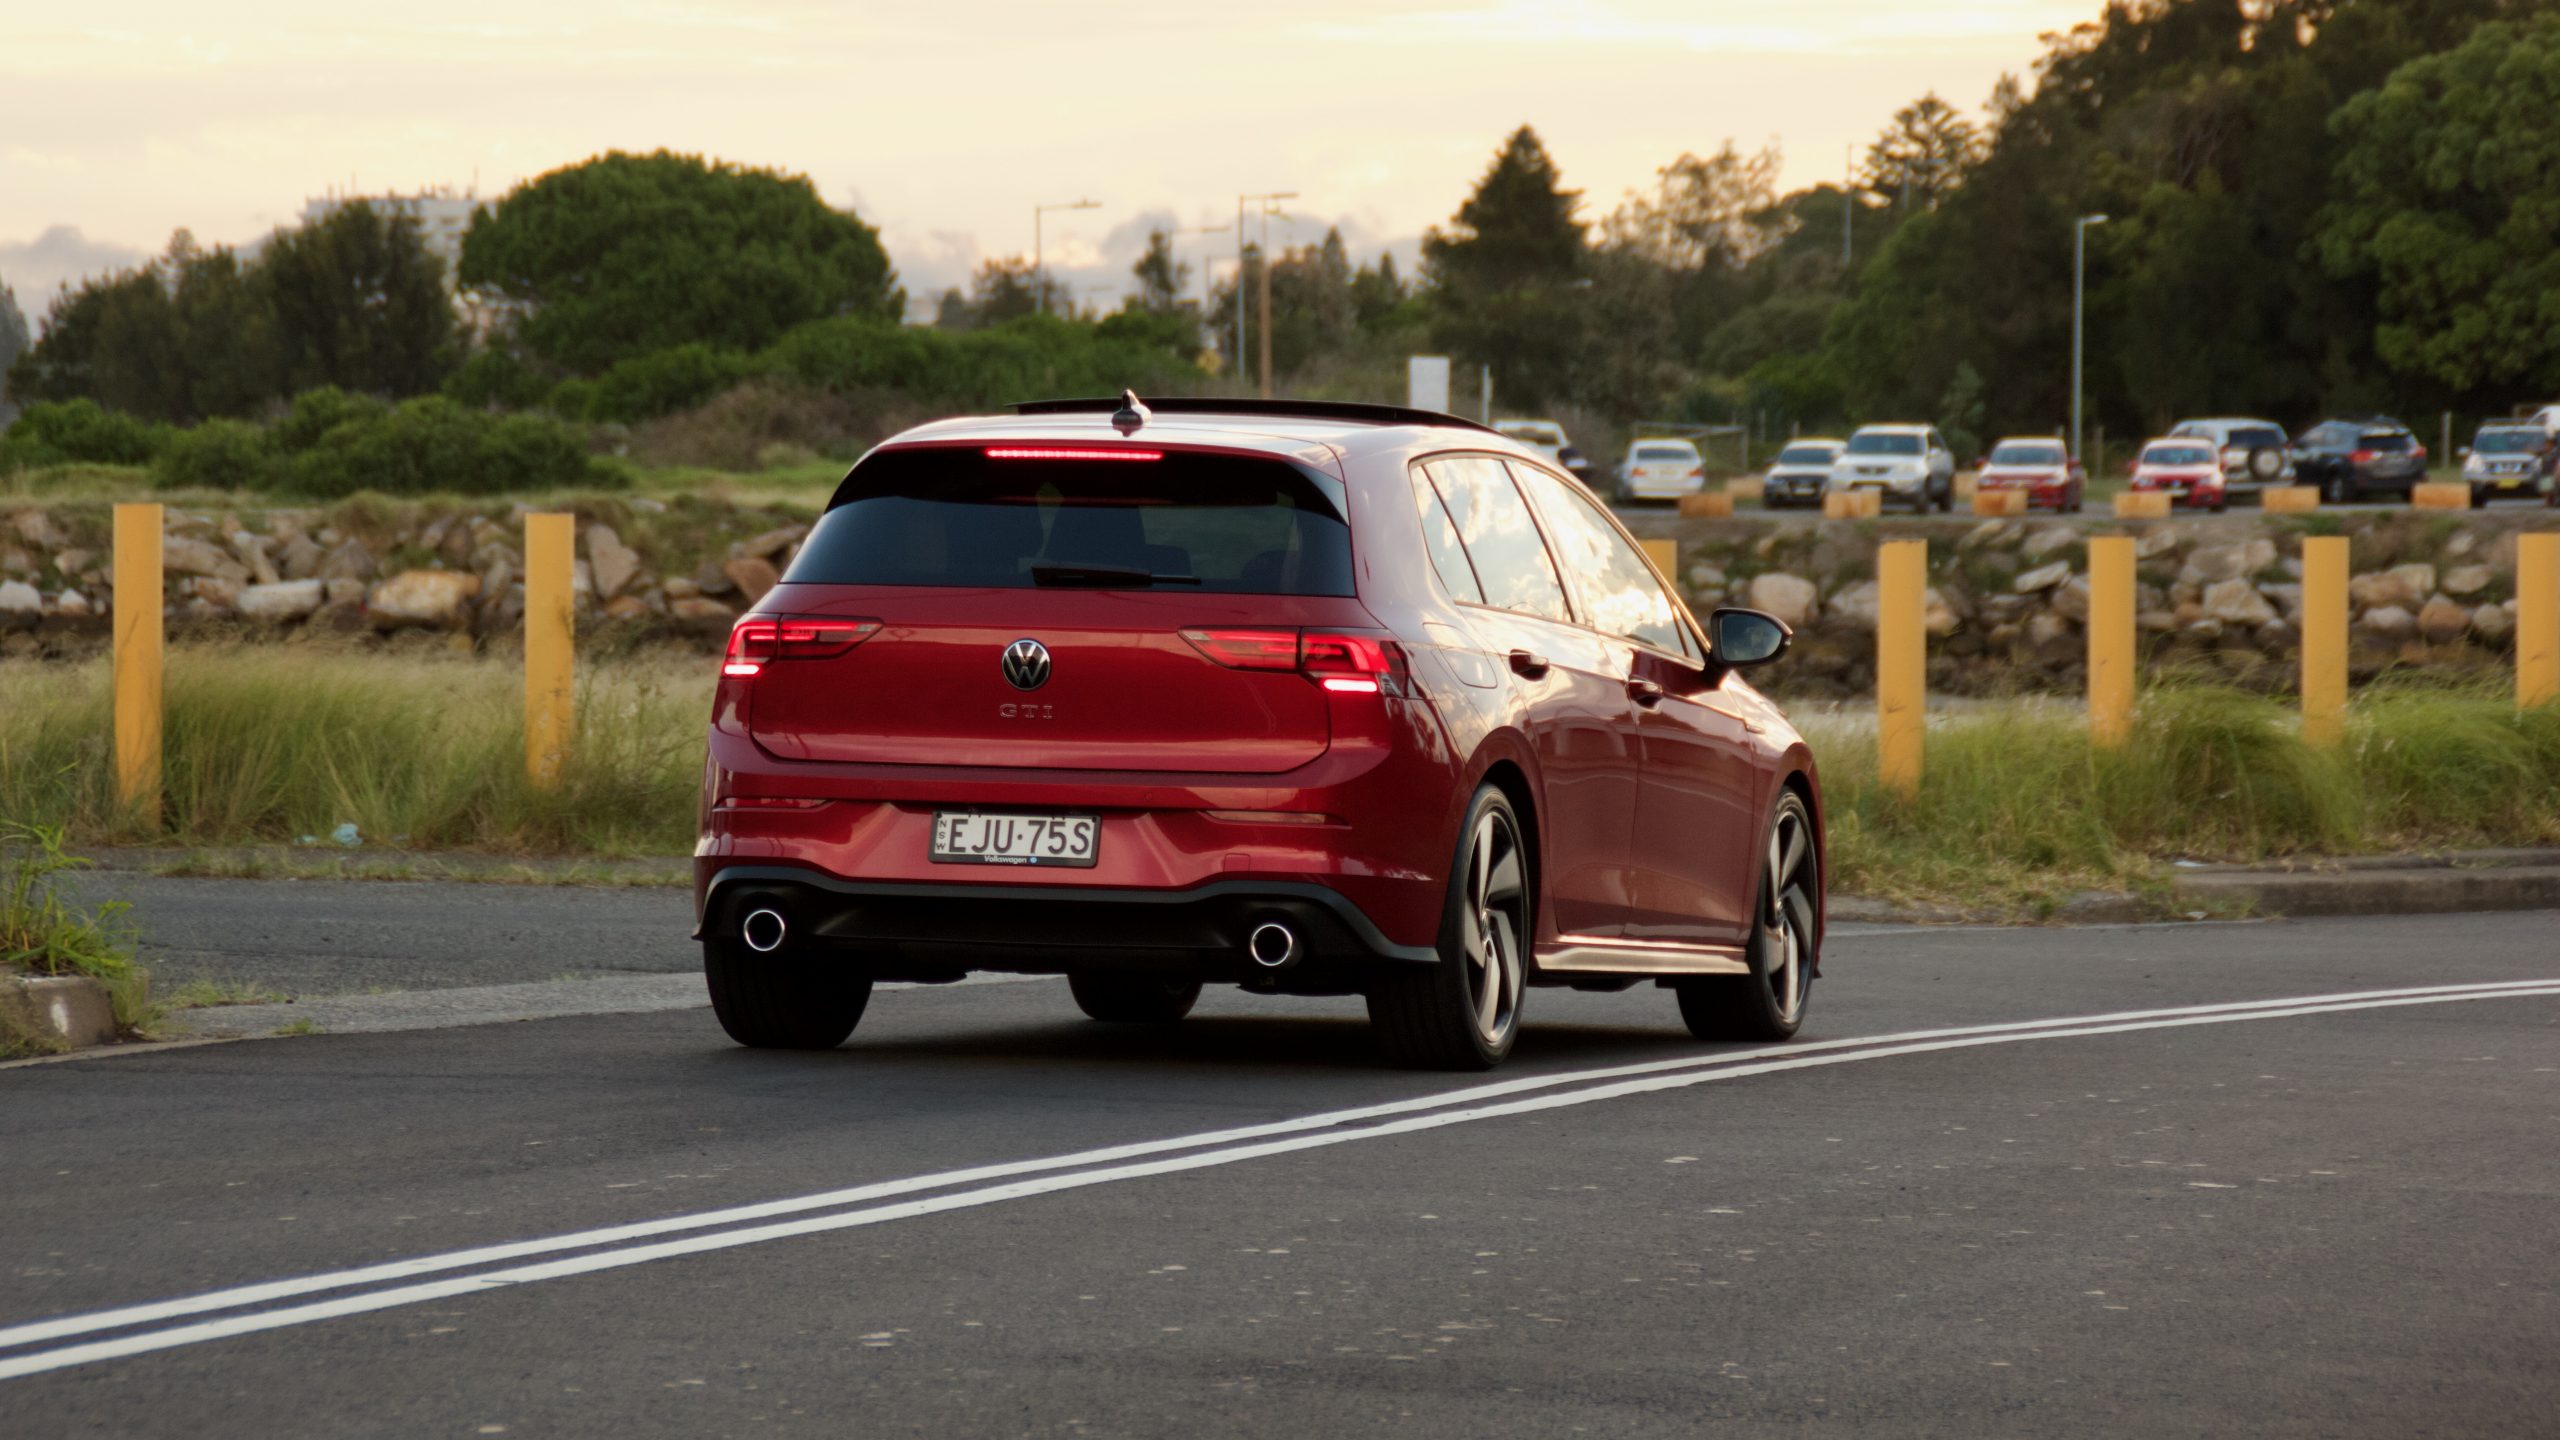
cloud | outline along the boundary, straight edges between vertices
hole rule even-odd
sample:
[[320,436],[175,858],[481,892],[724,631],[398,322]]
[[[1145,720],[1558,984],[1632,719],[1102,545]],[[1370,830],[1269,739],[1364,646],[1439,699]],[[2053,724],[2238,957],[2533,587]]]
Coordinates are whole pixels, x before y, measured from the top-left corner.
[[147,257],[144,251],[109,241],[92,240],[74,226],[56,225],[46,228],[32,242],[0,241],[0,283],[10,287],[33,326],[40,331],[56,294],[63,286],[77,287],[84,279],[133,266]]

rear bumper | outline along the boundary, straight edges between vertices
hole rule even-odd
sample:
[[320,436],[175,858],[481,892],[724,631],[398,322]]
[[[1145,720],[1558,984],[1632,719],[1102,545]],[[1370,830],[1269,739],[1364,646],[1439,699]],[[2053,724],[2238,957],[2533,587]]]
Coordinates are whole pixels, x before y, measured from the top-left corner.
[[[1352,900],[1326,885],[1276,880],[1222,880],[1177,890],[1024,885],[858,881],[790,865],[708,865],[697,939],[737,939],[743,916],[760,907],[780,912],[797,944],[841,951],[881,979],[948,980],[975,969],[1051,975],[1086,970],[1145,970],[1193,976],[1207,982],[1264,983],[1298,989],[1357,991],[1363,974],[1379,965],[1435,964],[1435,949],[1394,943]],[[1284,968],[1260,965],[1247,956],[1247,939],[1258,926],[1282,924],[1296,936],[1297,950]]]

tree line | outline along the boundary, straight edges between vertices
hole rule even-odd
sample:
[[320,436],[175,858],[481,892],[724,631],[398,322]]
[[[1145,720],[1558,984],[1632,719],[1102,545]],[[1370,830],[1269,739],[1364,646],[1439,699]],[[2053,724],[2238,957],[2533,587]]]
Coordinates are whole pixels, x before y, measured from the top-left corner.
[[[1416,273],[1349,253],[1339,234],[1245,258],[1200,304],[1168,234],[1152,235],[1127,298],[1107,314],[1051,288],[1021,259],[996,259],[937,300],[933,325],[903,326],[906,296],[871,224],[826,204],[805,177],[665,152],[603,155],[529,179],[475,217],[450,284],[406,217],[354,203],[245,257],[180,235],[151,263],[56,296],[39,338],[0,324],[10,401],[82,400],[155,423],[278,416],[315,386],[392,400],[438,394],[467,411],[540,410],[572,423],[644,421],[754,388],[959,408],[1077,390],[1246,388],[1259,361],[1266,277],[1273,379],[1285,394],[1400,400],[1404,355],[1432,349],[1489,372],[1504,409],[1560,409],[1604,422],[1757,418],[1776,431],[1886,418],[1934,420],[1960,441],[2053,428],[2066,412],[2074,221],[2107,215],[2088,235],[2088,395],[2094,421],[2128,434],[2189,413],[2262,413],[2295,425],[2330,411],[2491,412],[2560,390],[2560,126],[2560,0],[2113,0],[1968,113],[1933,93],[1904,106],[1867,149],[1853,183],[1779,189],[1780,154],[1726,144],[1677,155],[1647,187],[1594,215],[1530,126],[1511,134],[1447,222],[1426,232]],[[1237,297],[1246,300],[1245,353],[1235,352]]]

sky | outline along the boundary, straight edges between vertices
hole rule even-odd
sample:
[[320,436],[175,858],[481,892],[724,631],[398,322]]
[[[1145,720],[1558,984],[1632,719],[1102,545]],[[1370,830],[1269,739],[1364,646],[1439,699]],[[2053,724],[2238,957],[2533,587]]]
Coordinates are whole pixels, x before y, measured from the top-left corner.
[[1248,7],[1207,0],[992,0],[934,5],[782,0],[455,0],[368,10],[335,0],[123,0],[106,7],[0,0],[0,276],[36,321],[59,283],[138,261],[183,225],[203,243],[252,243],[323,194],[469,190],[494,201],[515,183],[606,150],[670,148],[809,175],[827,200],[877,225],[919,313],[987,256],[1031,253],[1035,205],[1093,199],[1099,208],[1047,216],[1045,259],[1082,301],[1109,308],[1152,227],[1223,227],[1176,241],[1185,261],[1232,256],[1239,193],[1296,191],[1270,229],[1273,243],[1310,243],[1337,224],[1357,254],[1411,256],[1424,228],[1447,221],[1510,130],[1534,124],[1594,221],[1684,151],[1779,145],[1788,187],[1831,180],[1898,107],[1928,90],[1976,111],[2003,72],[2025,73],[2049,32],[2096,17],[2099,0],[1684,0],[1287,0]]

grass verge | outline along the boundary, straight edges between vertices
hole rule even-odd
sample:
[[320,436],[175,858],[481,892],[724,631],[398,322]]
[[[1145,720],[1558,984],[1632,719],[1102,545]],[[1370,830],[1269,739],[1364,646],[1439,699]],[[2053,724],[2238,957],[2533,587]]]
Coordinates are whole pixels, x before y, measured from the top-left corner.
[[[711,667],[694,656],[595,655],[582,665],[575,740],[558,789],[536,791],[523,777],[520,674],[510,663],[437,653],[389,654],[300,644],[176,649],[167,682],[165,810],[151,826],[116,805],[111,772],[107,666],[0,664],[0,812],[63,831],[78,844],[199,847],[154,869],[175,874],[629,884],[665,882],[656,867],[608,862],[690,853]],[[1985,704],[1931,725],[1922,791],[1907,800],[1876,783],[1872,731],[1842,718],[1803,722],[1824,771],[1834,888],[1841,893],[2031,919],[2052,914],[2077,890],[2125,890],[2167,902],[2170,860],[2225,860],[2560,842],[2560,708],[2520,714],[2500,691],[2386,684],[2359,693],[2341,748],[2312,749],[2281,702],[2214,685],[2171,681],[2145,692],[2132,742],[2118,752],[2092,748],[2077,713],[2059,705]],[[326,842],[341,824],[354,824],[364,844],[347,850]]]
[[1823,770],[1834,889],[1893,901],[1964,905],[2029,919],[2049,915],[2075,890],[2112,888],[2165,897],[2167,861],[2251,861],[2290,856],[2560,843],[2560,708],[2520,713],[2508,698],[2483,690],[2379,686],[2362,694],[2351,709],[2346,743],[2326,751],[2303,743],[2294,713],[2275,700],[2217,686],[2174,685],[2145,692],[2131,742],[2118,751],[2093,746],[2079,717],[2050,707],[1994,707],[1930,730],[1920,793],[1907,799],[1877,783],[1872,733],[1837,724],[1806,727]]

